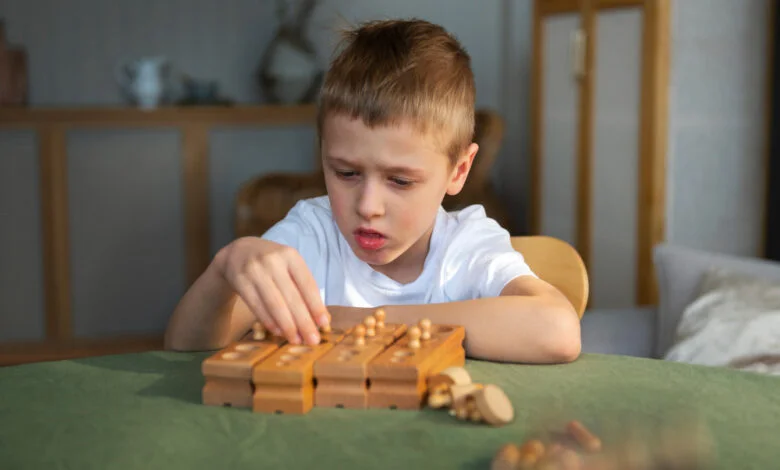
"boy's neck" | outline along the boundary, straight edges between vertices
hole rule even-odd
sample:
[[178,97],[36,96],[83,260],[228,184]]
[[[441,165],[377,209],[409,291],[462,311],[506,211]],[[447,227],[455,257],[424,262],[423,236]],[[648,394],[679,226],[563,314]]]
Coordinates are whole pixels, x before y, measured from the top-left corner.
[[422,274],[427,256],[430,249],[430,243],[432,238],[433,226],[405,252],[392,262],[383,266],[371,266],[374,270],[401,284],[408,284],[413,282]]

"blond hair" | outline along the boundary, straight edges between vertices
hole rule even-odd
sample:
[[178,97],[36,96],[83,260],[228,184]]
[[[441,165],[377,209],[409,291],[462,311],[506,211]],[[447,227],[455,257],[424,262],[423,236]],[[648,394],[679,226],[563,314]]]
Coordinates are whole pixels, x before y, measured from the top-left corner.
[[392,125],[407,121],[421,134],[434,135],[442,139],[443,149],[453,163],[473,140],[474,126],[475,86],[469,55],[456,39],[440,26],[421,20],[411,19],[367,22],[345,33],[342,42],[343,50],[334,58],[324,80],[319,99],[318,129],[321,133],[323,121],[328,114],[341,114],[354,118],[360,118],[369,127]]

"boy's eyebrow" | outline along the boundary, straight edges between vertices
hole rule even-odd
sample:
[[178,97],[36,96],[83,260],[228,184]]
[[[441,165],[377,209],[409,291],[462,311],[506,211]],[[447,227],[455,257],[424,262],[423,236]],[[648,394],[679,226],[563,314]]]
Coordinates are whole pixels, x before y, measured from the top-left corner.
[[[401,166],[392,166],[388,167],[381,167],[382,171],[393,173],[400,173],[412,175],[421,175],[425,172],[423,169]],[[360,166],[346,159],[339,157],[327,155],[326,159],[332,163],[341,164],[352,167]]]

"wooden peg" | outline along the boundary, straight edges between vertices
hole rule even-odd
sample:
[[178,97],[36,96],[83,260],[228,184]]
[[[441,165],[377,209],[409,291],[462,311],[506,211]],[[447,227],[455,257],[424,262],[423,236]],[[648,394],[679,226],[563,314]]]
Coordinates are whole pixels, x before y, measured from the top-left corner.
[[537,463],[545,454],[545,447],[541,440],[537,439],[532,439],[527,441],[520,447],[519,468],[528,469],[533,468]]
[[428,319],[423,319],[419,321],[419,326],[421,330],[421,338],[424,342],[431,338],[431,321]]
[[568,423],[566,428],[569,433],[580,445],[584,449],[588,452],[597,452],[601,450],[601,440],[587,429],[581,422],[574,420]]
[[354,328],[353,337],[354,335],[354,344],[358,346],[365,345],[365,341],[366,329],[361,323]]
[[252,338],[256,341],[263,341],[266,337],[266,331],[261,322],[255,322],[252,328],[253,334]]
[[408,346],[412,349],[419,349],[421,345],[420,344],[421,331],[419,327],[414,326],[408,330],[409,341]]
[[384,310],[380,308],[380,309],[375,310],[374,317],[376,321],[376,327],[379,331],[385,327],[386,314]]
[[521,459],[521,450],[513,443],[506,443],[496,453],[491,464],[491,470],[515,470],[523,467],[520,467]]
[[372,337],[376,335],[376,319],[372,316],[365,316],[363,324],[365,325],[366,337]]

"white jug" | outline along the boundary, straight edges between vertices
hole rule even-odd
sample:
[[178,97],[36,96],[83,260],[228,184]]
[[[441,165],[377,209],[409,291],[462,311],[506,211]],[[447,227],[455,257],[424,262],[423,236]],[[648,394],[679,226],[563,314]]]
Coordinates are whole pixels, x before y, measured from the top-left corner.
[[142,109],[154,109],[161,103],[168,89],[168,82],[170,71],[170,61],[164,57],[146,57],[133,61],[120,62],[117,66],[116,73],[118,84]]

